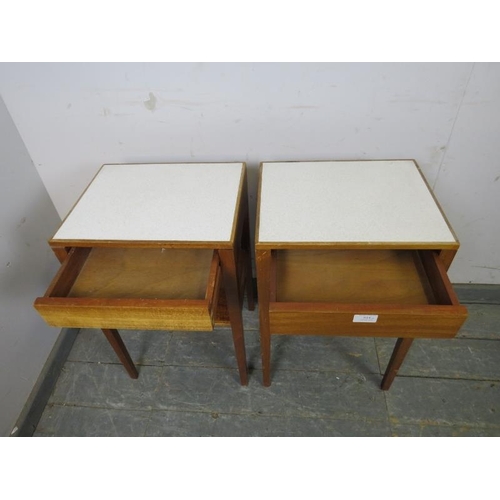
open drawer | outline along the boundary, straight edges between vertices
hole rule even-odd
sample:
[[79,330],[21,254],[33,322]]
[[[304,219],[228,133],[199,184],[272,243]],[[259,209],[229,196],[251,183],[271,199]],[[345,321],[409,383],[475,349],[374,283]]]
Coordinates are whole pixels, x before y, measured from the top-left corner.
[[217,251],[202,249],[123,248],[78,248],[74,247],[69,253],[44,296],[36,299],[34,306],[49,325],[63,327],[145,329],[212,330],[220,285],[220,274],[219,257]]
[[420,250],[275,250],[272,255],[272,281],[269,314],[271,333],[344,335],[398,337],[454,337],[467,317],[467,309],[460,304],[437,252]]

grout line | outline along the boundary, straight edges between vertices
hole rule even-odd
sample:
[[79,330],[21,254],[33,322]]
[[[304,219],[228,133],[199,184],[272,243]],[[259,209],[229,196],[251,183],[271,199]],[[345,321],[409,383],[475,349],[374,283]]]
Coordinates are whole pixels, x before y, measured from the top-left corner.
[[333,417],[326,415],[307,415],[283,413],[263,413],[260,411],[247,411],[243,412],[207,410],[187,410],[171,408],[150,408],[146,409],[125,407],[99,406],[88,404],[52,403],[50,407],[84,408],[88,409],[121,411],[151,413],[161,413],[165,412],[174,413],[201,414],[211,415],[215,413],[220,416],[235,416],[265,418],[281,418],[285,417],[312,420],[347,421],[351,420],[368,422],[381,423],[385,422],[387,418],[377,418],[361,416]]
[[493,302],[475,301],[470,301],[468,302],[462,301],[459,302],[463,305],[483,305],[500,306],[500,302]]
[[399,378],[416,379],[424,380],[451,381],[455,381],[478,382],[491,382],[500,383],[500,378],[495,379],[485,378],[469,378],[457,377],[435,376],[411,375],[402,374],[398,374],[395,381]]
[[499,432],[498,436],[500,436],[500,425],[484,424],[475,425],[473,424],[456,422],[458,423],[442,423],[434,422],[430,423],[425,420],[419,421],[406,423],[397,422],[397,425],[401,427],[413,427],[418,426],[423,428],[428,427],[438,427],[453,430],[459,429],[464,427],[468,430],[498,430]]
[[102,406],[97,405],[88,403],[70,403],[62,402],[64,403],[57,402],[53,403],[49,403],[48,406],[52,407],[79,408],[85,408],[94,409],[124,411],[148,413],[150,411],[149,407],[148,409],[137,407],[124,407]]
[[208,411],[199,411],[185,410],[152,408],[151,412],[166,412],[179,413],[204,414],[211,415],[215,413],[220,416],[238,416],[264,418],[276,418],[276,419],[285,417],[303,419],[314,420],[345,421],[349,421],[353,420],[358,421],[382,423],[387,420],[384,418],[377,418],[361,416],[357,417],[350,416],[345,418],[341,417],[334,417],[326,415],[307,415],[283,413],[262,413],[261,411],[233,412],[216,411],[212,410]]
[[[336,374],[347,376],[358,377],[375,376],[379,377],[383,375],[381,372],[372,371],[368,372],[333,370],[329,370],[290,368],[280,368],[279,373],[300,373],[325,374],[333,376]],[[425,379],[432,380],[456,380],[476,382],[480,381],[491,382],[500,382],[500,378],[476,378],[458,377],[436,376],[410,375],[398,373],[397,377]],[[141,365],[136,366],[156,368],[184,368],[196,370],[199,369],[207,369],[231,371],[235,371],[236,367],[228,367],[208,365],[163,364],[151,365],[153,364]],[[108,362],[78,361],[68,361],[69,363],[99,365],[106,365],[122,367],[121,362]],[[499,342],[495,339],[455,338],[451,340],[477,340],[482,342],[486,341],[493,342]],[[252,374],[250,374],[249,379],[254,378],[253,373],[261,372],[262,368],[255,367]],[[255,376],[256,380],[260,380],[260,376]]]
[[[134,363],[136,366],[157,368],[176,367],[180,367],[196,369],[200,368],[207,369],[214,369],[232,371],[237,369],[237,367],[227,366],[222,366],[203,364],[199,364],[193,365],[177,363],[160,363],[156,364],[146,363]],[[335,373],[354,376],[367,374],[370,375],[381,375],[380,371],[370,371],[362,373],[359,371],[353,371],[330,369],[320,370],[322,369],[300,368],[280,368],[279,372],[290,372],[294,373],[299,372],[322,373]],[[124,367],[120,361],[103,361],[81,360],[68,360],[67,363],[99,365],[106,365]],[[257,371],[261,372],[263,368],[254,366],[253,371]]]
[[472,63],[472,66],[466,83],[464,89],[462,97],[458,106],[456,115],[454,119],[448,139],[445,146],[445,151],[441,159],[435,179],[432,187],[432,191],[434,191],[440,175],[441,169],[448,151],[449,146],[461,109],[472,75],[476,63]]
[[[237,370],[237,367],[226,366],[204,365],[192,365],[176,364],[172,364],[161,362],[157,364],[145,363],[138,363],[134,362],[135,365],[141,367],[161,368],[172,367],[180,367],[191,368],[195,369],[199,368],[216,369],[232,371],[233,370]],[[81,360],[68,360],[67,363],[83,364],[96,365],[119,366],[124,368],[122,363],[119,361],[103,361]]]
[[48,403],[46,407],[54,408],[52,407],[69,408],[82,408],[102,410],[110,410],[148,413],[151,411],[151,408],[126,407],[100,406],[94,404],[84,403],[76,403],[56,402],[54,403]]
[[435,339],[438,340],[456,340],[460,341],[461,340],[465,340],[469,341],[470,340],[484,342],[496,342],[500,341],[500,336],[499,338],[481,337],[467,336],[463,335],[459,336],[458,335],[455,337],[453,337],[449,339]]
[[[243,412],[227,411],[201,410],[189,410],[170,408],[151,408],[147,409],[123,407],[98,406],[89,404],[52,403],[50,407],[84,408],[89,409],[104,410],[123,411],[147,413],[161,413],[165,412],[174,413],[201,414],[211,415],[216,413],[220,416],[236,416],[266,418],[281,418],[285,417],[303,419],[339,421],[348,421],[353,420],[358,421],[382,423],[386,421],[385,417],[380,418],[348,415],[348,417],[321,415],[314,414],[310,415],[274,413],[263,413],[260,411],[247,411]],[[498,425],[486,424],[473,425],[472,427],[483,428],[500,428],[500,422]],[[425,425],[434,425],[454,427],[462,424],[431,423],[425,422]],[[398,422],[398,425],[417,425],[412,422],[405,423]]]

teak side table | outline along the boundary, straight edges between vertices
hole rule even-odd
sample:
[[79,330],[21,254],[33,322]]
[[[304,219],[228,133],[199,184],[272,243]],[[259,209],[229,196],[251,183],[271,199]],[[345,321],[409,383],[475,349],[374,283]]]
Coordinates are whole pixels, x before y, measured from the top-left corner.
[[159,164],[104,164],[49,243],[62,265],[44,296],[36,299],[34,306],[49,325],[60,327],[95,328],[102,329],[130,376],[137,379],[138,373],[116,329],[183,330],[213,330],[215,324],[231,326],[241,385],[247,385],[247,370],[242,317],[243,296],[246,288],[249,309],[254,309],[251,273],[248,200],[245,163],[163,163]]
[[397,337],[396,345],[382,381],[382,390],[389,389],[414,338],[454,338],[467,316],[467,310],[459,302],[447,275],[447,271],[458,249],[459,244],[414,160],[383,161],[265,162],[261,164],[256,235],[256,260],[264,386],[271,384],[271,334],[282,334]]

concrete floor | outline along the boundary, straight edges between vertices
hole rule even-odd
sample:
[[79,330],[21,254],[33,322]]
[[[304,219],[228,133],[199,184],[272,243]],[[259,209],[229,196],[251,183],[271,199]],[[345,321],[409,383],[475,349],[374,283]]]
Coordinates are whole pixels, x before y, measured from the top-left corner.
[[240,387],[229,329],[204,332],[121,331],[122,337],[139,369],[139,379],[130,380],[100,330],[81,330],[65,363],[33,436],[500,436],[500,305],[492,303],[487,293],[480,294],[458,287],[458,295],[469,310],[469,318],[457,337],[451,340],[416,340],[390,390],[384,393],[379,386],[395,340],[385,339],[332,337],[273,336],[272,353],[272,385],[268,389],[262,386],[258,332],[258,312],[244,311],[247,358],[251,369],[248,387]]

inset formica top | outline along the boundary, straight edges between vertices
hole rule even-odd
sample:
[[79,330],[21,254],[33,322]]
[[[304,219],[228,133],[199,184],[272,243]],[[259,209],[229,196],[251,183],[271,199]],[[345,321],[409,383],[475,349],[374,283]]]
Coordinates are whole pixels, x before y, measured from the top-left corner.
[[228,242],[232,239],[237,203],[242,184],[244,169],[244,163],[205,163],[165,164],[111,164],[103,165],[97,175],[67,217],[51,241],[55,243],[76,241],[145,242]]
[[437,248],[459,246],[457,241],[414,161],[410,160],[390,161],[324,161],[302,162],[266,162],[262,163],[259,220],[257,235],[257,244],[312,243],[375,244],[399,244],[403,246],[429,246],[435,244]]

